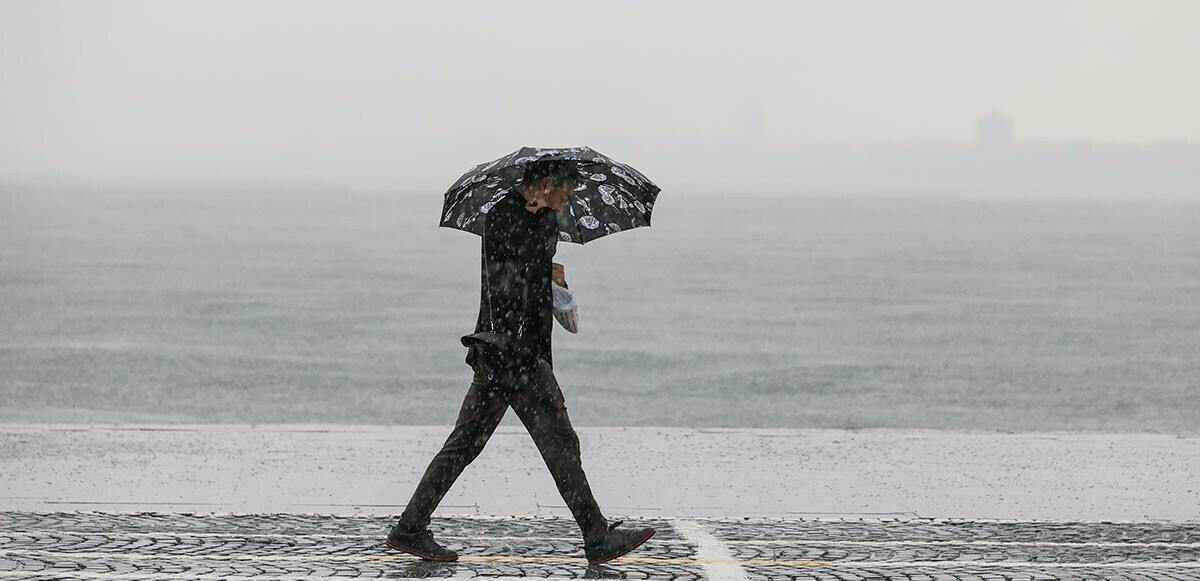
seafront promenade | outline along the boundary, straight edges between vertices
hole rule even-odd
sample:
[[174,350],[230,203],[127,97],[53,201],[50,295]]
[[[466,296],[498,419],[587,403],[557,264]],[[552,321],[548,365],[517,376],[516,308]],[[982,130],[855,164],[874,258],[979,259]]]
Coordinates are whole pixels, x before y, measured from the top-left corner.
[[448,495],[430,528],[463,558],[453,564],[431,564],[389,550],[381,541],[449,427],[0,425],[0,579],[207,579],[253,577],[291,579],[313,576],[775,579],[1200,579],[1200,434],[1024,433],[905,430],[697,430],[638,428],[580,428],[585,468],[607,517],[656,527],[659,534],[627,558],[588,568],[578,534],[527,434],[506,422]]

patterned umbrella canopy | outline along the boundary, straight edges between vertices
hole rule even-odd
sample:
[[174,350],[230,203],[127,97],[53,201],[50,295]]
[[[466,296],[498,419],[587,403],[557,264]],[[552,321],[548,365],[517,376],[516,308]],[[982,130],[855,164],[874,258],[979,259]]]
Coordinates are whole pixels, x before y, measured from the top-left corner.
[[526,147],[495,160],[472,167],[446,192],[440,226],[458,229],[482,235],[484,223],[482,218],[498,200],[521,183],[525,165],[533,161],[552,159],[575,161],[579,165],[580,179],[568,204],[558,216],[561,241],[582,244],[606,235],[643,226],[650,226],[651,213],[660,188],[635,168],[611,159],[587,146],[566,148],[540,148]]

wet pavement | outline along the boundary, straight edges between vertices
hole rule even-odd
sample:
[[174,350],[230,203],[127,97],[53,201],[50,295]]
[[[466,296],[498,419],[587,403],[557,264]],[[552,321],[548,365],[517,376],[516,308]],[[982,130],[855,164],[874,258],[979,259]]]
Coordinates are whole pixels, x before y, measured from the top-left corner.
[[650,525],[659,532],[644,545],[624,558],[599,566],[587,567],[574,521],[555,516],[439,516],[431,524],[437,538],[462,556],[456,563],[430,563],[389,550],[382,542],[393,519],[386,516],[263,513],[63,512],[0,511],[0,579],[204,579],[346,577],[422,578],[426,577],[547,578],[710,579],[720,581],[901,579],[905,580],[1200,579],[1200,522],[1089,522],[896,518],[629,518],[627,526]]
[[[1200,521],[1200,434],[1153,434],[900,430],[790,430],[579,427],[584,469],[604,513],[648,517],[870,517],[890,516],[1073,521],[1082,520]],[[185,512],[392,514],[406,503],[426,467],[450,431],[450,426],[222,425],[0,425],[0,510],[46,511],[79,510]],[[522,426],[500,427],[438,506],[447,514],[570,516],[536,448]]]

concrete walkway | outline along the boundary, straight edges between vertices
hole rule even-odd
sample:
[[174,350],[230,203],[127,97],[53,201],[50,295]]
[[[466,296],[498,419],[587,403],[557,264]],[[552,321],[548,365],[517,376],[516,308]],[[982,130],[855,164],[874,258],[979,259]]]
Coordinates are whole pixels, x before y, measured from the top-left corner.
[[[639,428],[580,428],[584,467],[605,513],[643,517],[753,517],[824,516],[1068,520],[1200,520],[1200,435],[902,430],[706,430]],[[112,510],[360,513],[386,515],[401,512],[427,463],[449,433],[449,427],[294,426],[176,426],[0,425],[0,510]],[[444,500],[439,514],[564,516],[568,514],[529,436],[520,428],[502,427]]]

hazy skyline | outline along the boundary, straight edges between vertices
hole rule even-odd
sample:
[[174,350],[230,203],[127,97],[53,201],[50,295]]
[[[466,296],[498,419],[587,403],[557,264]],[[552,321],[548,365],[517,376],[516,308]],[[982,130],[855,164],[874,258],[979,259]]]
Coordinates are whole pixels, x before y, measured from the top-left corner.
[[688,163],[666,151],[680,143],[721,146],[743,139],[768,144],[915,142],[974,143],[976,120],[994,109],[1014,120],[1014,140],[1148,144],[1163,140],[1200,142],[1200,35],[1193,34],[1200,3],[1187,2],[625,3],[519,3],[421,4],[369,2],[6,2],[2,3],[0,181],[67,179],[303,183],[429,187],[448,184],[470,165],[526,145],[590,145],[613,156],[641,155],[630,161],[660,181]]

